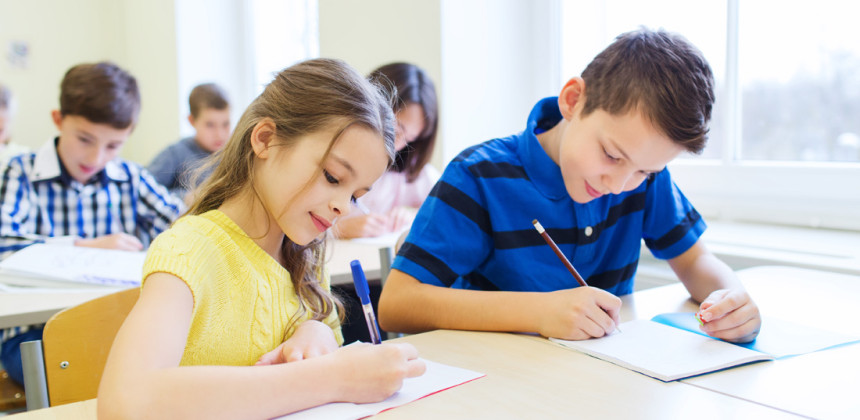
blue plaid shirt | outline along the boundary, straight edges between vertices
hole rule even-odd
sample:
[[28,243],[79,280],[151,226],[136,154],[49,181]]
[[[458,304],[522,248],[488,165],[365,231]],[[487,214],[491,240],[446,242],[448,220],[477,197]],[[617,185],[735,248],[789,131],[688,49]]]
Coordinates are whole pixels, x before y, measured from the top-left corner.
[[[0,186],[0,260],[23,248],[36,243],[63,242],[71,244],[77,238],[93,238],[121,232],[135,236],[146,246],[186,210],[182,199],[169,193],[166,188],[155,181],[151,174],[137,164],[117,158],[109,162],[105,168],[84,184],[73,179],[62,165],[56,151],[56,139],[46,143],[35,153],[26,154],[13,158],[3,170]],[[19,330],[5,332],[8,338]]]

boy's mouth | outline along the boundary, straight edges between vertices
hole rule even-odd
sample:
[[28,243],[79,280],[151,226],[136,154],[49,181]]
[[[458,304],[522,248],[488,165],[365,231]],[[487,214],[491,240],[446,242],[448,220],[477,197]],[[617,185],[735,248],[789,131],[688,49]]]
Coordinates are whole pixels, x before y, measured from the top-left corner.
[[591,196],[594,198],[598,198],[602,196],[603,194],[598,191],[590,186],[590,185],[586,180],[585,182],[586,192]]

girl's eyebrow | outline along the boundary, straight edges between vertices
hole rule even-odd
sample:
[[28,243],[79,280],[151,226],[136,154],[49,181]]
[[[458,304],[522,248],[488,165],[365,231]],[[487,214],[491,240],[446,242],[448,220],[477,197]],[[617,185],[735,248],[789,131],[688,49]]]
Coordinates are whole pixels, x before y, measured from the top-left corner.
[[335,155],[333,153],[329,156],[343,166],[344,166],[351,175],[355,175],[355,171],[348,161],[345,159]]

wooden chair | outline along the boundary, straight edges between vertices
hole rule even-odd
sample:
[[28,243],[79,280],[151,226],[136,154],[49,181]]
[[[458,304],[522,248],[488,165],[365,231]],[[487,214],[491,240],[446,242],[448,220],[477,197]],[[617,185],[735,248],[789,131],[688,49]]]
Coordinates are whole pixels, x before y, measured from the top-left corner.
[[0,413],[19,411],[24,409],[26,404],[24,388],[22,387],[11,379],[5,370],[0,370]]
[[139,288],[132,288],[107,295],[59,312],[49,319],[45,326],[42,340],[22,343],[22,360],[24,364],[25,384],[28,410],[92,399],[96,397],[103,369],[115,336],[120,327],[137,300],[140,292]]

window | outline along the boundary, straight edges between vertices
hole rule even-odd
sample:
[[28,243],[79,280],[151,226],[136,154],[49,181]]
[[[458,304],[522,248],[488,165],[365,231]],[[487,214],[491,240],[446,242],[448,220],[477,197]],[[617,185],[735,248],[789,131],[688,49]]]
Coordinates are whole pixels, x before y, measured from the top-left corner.
[[703,215],[726,219],[860,230],[860,138],[860,60],[859,27],[851,21],[860,6],[834,0],[822,0],[816,4],[817,13],[774,0],[689,2],[674,0],[640,2],[633,0],[566,1],[561,3],[562,38],[561,59],[563,76],[579,75],[587,63],[618,34],[643,26],[681,33],[702,50],[715,72],[717,100],[712,120],[709,144],[702,156],[685,156],[669,165],[675,179]]

